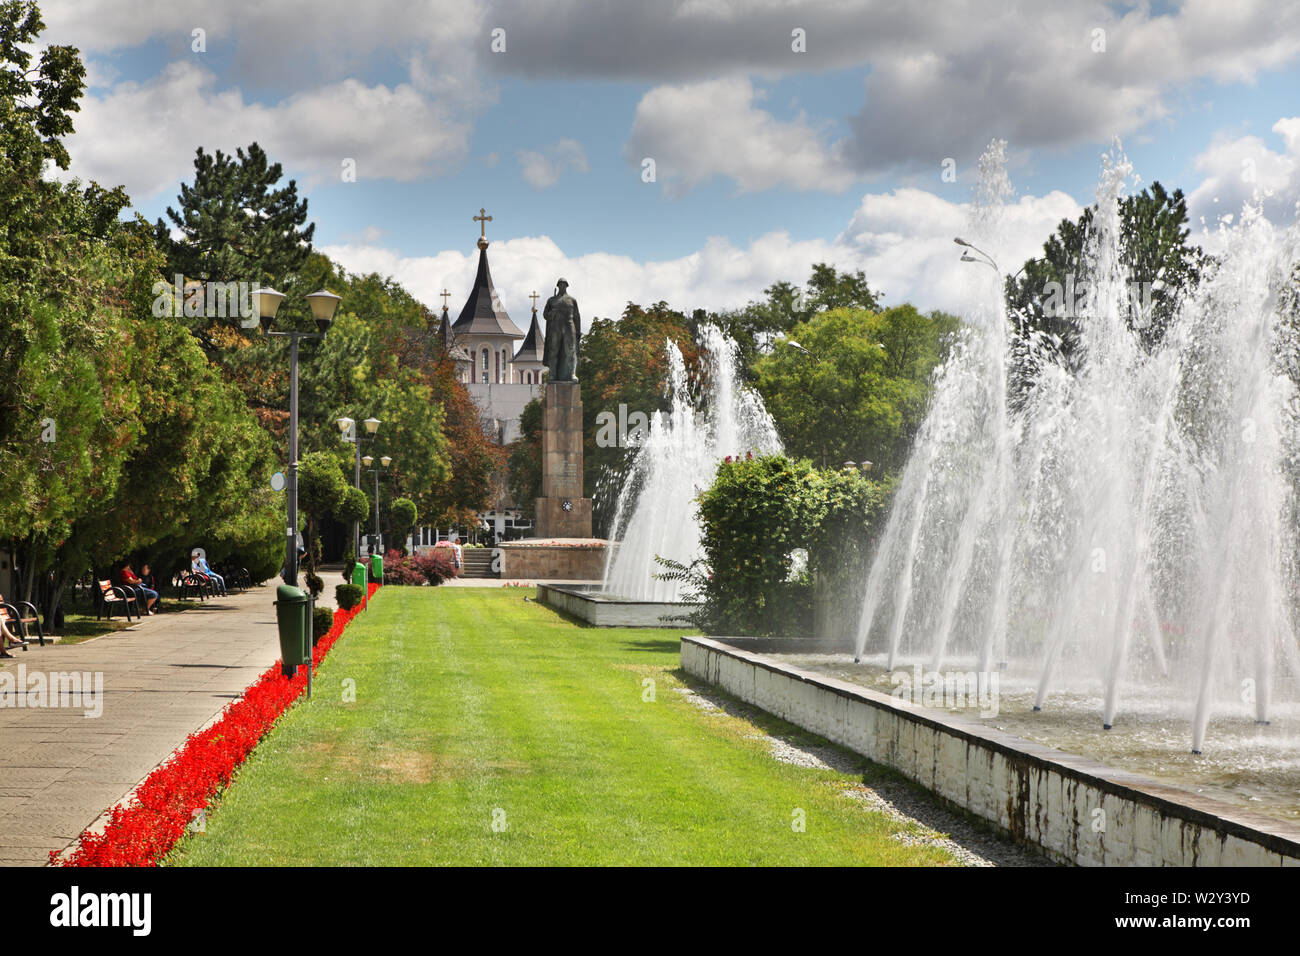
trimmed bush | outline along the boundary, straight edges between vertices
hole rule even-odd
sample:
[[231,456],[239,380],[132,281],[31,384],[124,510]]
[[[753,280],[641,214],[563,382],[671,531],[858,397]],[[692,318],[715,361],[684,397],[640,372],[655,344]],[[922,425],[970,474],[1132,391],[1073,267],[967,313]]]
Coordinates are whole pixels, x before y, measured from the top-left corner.
[[329,631],[333,624],[334,612],[332,609],[321,607],[315,607],[313,614],[313,646]]
[[361,586],[350,583],[336,586],[335,592],[336,602],[340,610],[349,610],[361,603],[363,596],[363,590]]

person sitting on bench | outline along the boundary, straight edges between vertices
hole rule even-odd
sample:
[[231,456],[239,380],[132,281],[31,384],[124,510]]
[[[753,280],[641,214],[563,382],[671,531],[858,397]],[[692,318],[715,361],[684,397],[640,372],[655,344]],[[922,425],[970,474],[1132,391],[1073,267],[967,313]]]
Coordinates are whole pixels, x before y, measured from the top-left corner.
[[156,613],[154,607],[159,598],[158,592],[145,586],[141,580],[134,572],[130,563],[124,565],[120,576],[123,585],[145,598],[145,607],[148,614],[152,615]]
[[205,575],[215,583],[216,587],[222,596],[226,596],[227,593],[224,578],[211,570],[207,563],[205,558],[198,551],[192,552],[192,572]]
[[[15,656],[7,652],[9,647],[27,647],[27,641],[16,635],[8,628],[7,615],[0,614],[0,659],[10,659]],[[3,595],[0,595],[0,604],[4,603]]]

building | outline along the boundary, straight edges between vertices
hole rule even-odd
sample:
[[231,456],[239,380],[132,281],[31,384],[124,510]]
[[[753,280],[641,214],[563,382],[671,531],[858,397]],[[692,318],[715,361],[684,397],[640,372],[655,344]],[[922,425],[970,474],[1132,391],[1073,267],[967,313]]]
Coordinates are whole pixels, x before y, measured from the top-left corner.
[[480,216],[474,218],[484,224],[478,243],[479,261],[473,285],[455,322],[448,325],[445,303],[441,333],[446,347],[455,360],[463,383],[495,433],[496,442],[505,445],[519,437],[519,421],[524,407],[533,399],[541,396],[545,368],[543,358],[544,338],[536,316],[535,292],[532,319],[527,335],[520,330],[505,310],[496,291],[491,275],[487,251],[490,243],[485,236],[485,222],[492,220],[480,209]]
[[[482,208],[474,220],[481,223],[481,234],[478,240],[479,258],[473,285],[454,323],[445,304],[450,293],[444,289],[442,318],[438,331],[444,347],[456,364],[458,375],[481,413],[484,427],[498,444],[505,445],[519,438],[521,413],[530,401],[541,396],[546,373],[544,358],[544,336],[537,314],[537,292],[532,292],[532,314],[527,333],[523,332],[508,315],[495,289],[490,270],[485,224],[492,219]],[[533,527],[514,502],[500,500],[493,509],[479,516],[482,527],[493,531],[498,538],[521,536]],[[433,545],[444,532],[424,527],[416,531],[412,543],[417,549]]]

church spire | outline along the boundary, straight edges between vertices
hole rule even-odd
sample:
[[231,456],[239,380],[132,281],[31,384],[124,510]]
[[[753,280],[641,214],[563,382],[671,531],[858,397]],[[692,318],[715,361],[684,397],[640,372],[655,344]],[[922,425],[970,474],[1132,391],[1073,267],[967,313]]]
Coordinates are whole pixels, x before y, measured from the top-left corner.
[[471,218],[481,224],[481,234],[478,240],[479,256],[478,268],[473,287],[457,319],[450,329],[454,336],[474,335],[507,336],[514,339],[523,339],[525,335],[507,314],[496,292],[490,272],[487,255],[488,241],[485,237],[485,223],[492,220],[481,207],[479,215]]

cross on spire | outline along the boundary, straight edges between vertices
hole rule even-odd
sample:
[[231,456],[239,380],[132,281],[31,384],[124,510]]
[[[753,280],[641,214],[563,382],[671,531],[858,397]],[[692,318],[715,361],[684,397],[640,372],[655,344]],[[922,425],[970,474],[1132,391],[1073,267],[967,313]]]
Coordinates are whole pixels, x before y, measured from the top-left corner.
[[449,291],[445,289],[440,294],[444,301],[444,312],[447,308],[447,300],[450,294]]
[[536,310],[536,302],[539,297],[535,290],[534,290],[529,297],[532,301],[532,310],[535,314]]
[[492,221],[493,217],[485,214],[485,208],[481,207],[479,216],[472,217],[473,221],[477,221],[480,222],[481,228],[481,238],[485,238],[485,225],[487,221]]

